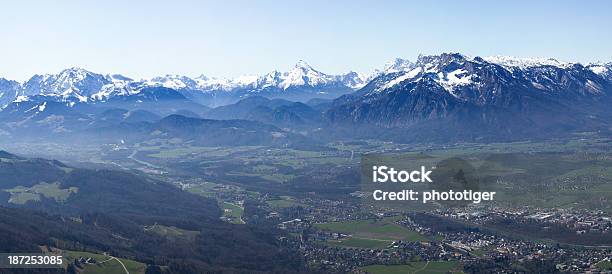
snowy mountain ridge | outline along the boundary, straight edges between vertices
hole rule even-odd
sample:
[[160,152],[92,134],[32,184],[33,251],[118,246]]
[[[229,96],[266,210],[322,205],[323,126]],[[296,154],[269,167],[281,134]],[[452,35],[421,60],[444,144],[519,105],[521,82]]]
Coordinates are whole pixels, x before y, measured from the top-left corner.
[[[612,79],[612,63],[597,63],[584,66],[579,63],[573,63],[561,61],[551,58],[521,58],[506,56],[472,57],[456,53],[437,55],[420,55],[415,63],[400,59],[397,59],[377,75],[384,80],[372,83],[375,87],[372,92],[381,92],[392,88],[397,85],[426,80],[430,80],[436,83],[454,96],[457,96],[453,91],[464,86],[474,85],[479,86],[484,75],[479,75],[482,69],[488,66],[495,73],[502,73],[506,71],[514,76],[508,77],[520,78],[539,90],[554,90],[564,83],[553,80],[557,71],[571,72],[573,66],[579,66],[575,69],[585,68],[607,80]],[[584,84],[586,89],[596,93],[601,91],[602,86],[588,79]],[[504,70],[498,71],[490,66],[500,66]]]

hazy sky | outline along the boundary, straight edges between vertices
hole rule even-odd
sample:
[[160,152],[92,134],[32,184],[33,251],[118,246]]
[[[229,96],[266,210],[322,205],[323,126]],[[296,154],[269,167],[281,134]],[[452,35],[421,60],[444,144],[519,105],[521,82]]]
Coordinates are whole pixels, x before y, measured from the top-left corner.
[[200,75],[229,77],[245,74],[262,74],[275,69],[286,70],[301,58],[323,72],[338,73],[352,70],[367,72],[397,57],[414,59],[419,53],[430,54],[452,51],[481,56],[499,55],[556,57],[561,60],[586,62],[599,61],[612,61],[612,1],[453,1],[288,1],[41,1],[4,1],[0,8],[0,77],[23,80],[36,73],[55,73],[64,68],[76,66],[102,73],[119,73],[136,78],[167,74]]

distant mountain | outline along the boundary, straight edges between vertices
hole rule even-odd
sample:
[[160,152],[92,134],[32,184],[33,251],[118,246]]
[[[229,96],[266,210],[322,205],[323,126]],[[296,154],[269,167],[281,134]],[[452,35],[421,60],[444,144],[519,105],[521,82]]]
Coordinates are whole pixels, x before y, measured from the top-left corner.
[[299,129],[317,124],[320,120],[322,113],[301,102],[296,102],[289,105],[284,105],[273,108],[270,107],[260,106],[254,109],[247,114],[244,119],[262,122],[285,128]]
[[359,75],[355,73],[351,73],[344,75],[336,76],[323,73],[313,68],[301,59],[293,68],[286,72],[274,71],[258,78],[254,85],[246,88],[253,90],[263,90],[271,87],[285,90],[293,88],[306,87],[321,87],[332,86],[359,87],[364,83],[360,81]]
[[101,90],[103,86],[107,85],[113,82],[102,75],[78,68],[70,68],[62,71],[58,74],[35,75],[24,83],[22,94],[26,96],[35,96],[40,95],[54,97],[62,100],[75,99],[81,102],[87,102],[89,97]]
[[549,136],[577,131],[608,130],[610,114],[609,106],[612,85],[606,77],[606,70],[592,67],[577,64],[560,62],[553,59],[524,59],[493,57],[485,58],[469,57],[453,53],[434,56],[420,56],[415,63],[408,63],[400,68],[384,72],[354,94],[336,99],[325,115],[328,121],[338,126],[349,126],[386,128],[395,137],[407,140],[462,140],[489,139],[493,140]]
[[178,90],[187,97],[202,104],[216,106],[229,104],[250,96],[262,96],[270,98],[277,98],[296,101],[306,101],[313,98],[334,98],[353,91],[366,84],[367,77],[354,72],[340,75],[331,75],[323,73],[313,68],[304,61],[299,61],[295,66],[286,72],[274,71],[261,76],[243,76],[232,79],[210,78],[203,75],[193,79],[188,77],[175,75],[168,75],[164,77],[157,77],[145,82],[150,86],[161,86]]
[[215,120],[191,118],[178,115],[171,115],[153,124],[152,125],[153,134],[167,138],[179,138],[199,145],[206,146],[239,145],[261,145],[291,147],[313,145],[317,143],[299,134],[284,131],[274,126],[257,122],[242,120]]
[[70,101],[68,102],[58,101],[52,96],[32,96],[23,101],[17,100],[0,111],[0,135],[27,138],[44,139],[51,136],[57,138],[78,139],[79,133],[88,130],[95,130],[101,127],[117,125],[123,123],[154,122],[168,115],[180,113],[195,117],[199,117],[209,109],[206,107],[192,102],[176,91],[171,89],[160,87],[146,87],[136,94],[113,97],[107,101],[79,102]]
[[156,115],[165,116],[175,114],[182,111],[187,111],[201,115],[206,112],[210,108],[196,103],[188,99],[178,91],[169,88],[159,87],[144,87],[137,93],[128,95],[112,97],[104,101],[96,101],[91,103],[91,105],[102,107],[106,107],[121,108],[131,110],[145,110],[158,114]]
[[208,111],[205,115],[206,118],[215,119],[244,119],[245,116],[256,108],[261,106],[273,108],[284,105],[289,105],[294,102],[286,100],[280,99],[269,99],[265,97],[259,96],[252,96],[241,100],[233,104],[217,107]]
[[285,72],[274,71],[261,76],[242,76],[231,79],[208,77],[202,75],[194,78],[178,75],[166,75],[143,80],[135,80],[118,74],[104,75],[96,73],[80,68],[68,68],[56,74],[35,75],[23,83],[0,81],[0,109],[19,97],[21,101],[27,100],[32,97],[43,96],[55,101],[68,102],[97,102],[110,100],[115,97],[128,96],[139,94],[144,88],[161,87],[176,90],[188,99],[201,104],[215,106],[223,105],[235,102],[246,97],[254,95],[292,100],[305,101],[314,98],[334,98],[353,91],[367,84],[368,77],[352,72],[340,75],[331,75],[323,73],[313,68],[304,61],[300,61],[292,68]]
[[57,134],[64,135],[74,133],[74,131],[81,129],[87,126],[91,119],[85,114],[72,107],[67,103],[51,101],[41,101],[29,100],[31,101],[15,102],[9,105],[0,112],[0,132],[4,132],[5,135],[26,136],[37,136],[43,139],[50,134]]
[[56,74],[35,75],[25,82],[17,87],[18,100],[23,101],[31,99],[33,97],[45,97],[49,100],[61,102],[83,102],[101,101],[115,96],[130,95],[139,92],[144,85],[132,79],[118,74],[108,75],[102,75],[80,68],[73,67],[62,71]]
[[113,126],[118,124],[127,123],[154,122],[160,120],[161,116],[151,112],[143,110],[129,110],[118,108],[108,109],[97,115],[96,119],[90,122],[88,126],[91,128],[97,128]]
[[314,69],[305,62],[299,61],[293,68],[286,72],[274,71],[260,77],[254,82],[248,85],[234,89],[233,92],[240,98],[255,95],[264,96],[270,98],[280,98],[295,101],[306,101],[313,98],[334,98],[351,92],[356,88],[360,87],[364,84],[364,80],[356,73],[351,73],[344,75],[329,75]]
[[[223,120],[201,119],[201,115],[190,110],[189,106],[193,106],[193,110],[202,110],[203,106],[193,103],[172,89],[158,87],[144,89],[140,94],[118,97],[105,102],[74,104],[49,100],[31,100],[13,103],[0,112],[0,135],[4,141],[16,140],[25,141],[40,141],[51,140],[55,142],[97,144],[101,143],[140,142],[155,139],[175,139],[203,146],[240,145],[248,145],[290,147],[317,145],[314,141],[302,135],[271,125],[277,122],[282,125],[282,117],[276,117],[280,121],[267,117],[259,119],[244,120],[254,113],[254,108],[247,112],[238,115],[243,120],[227,118]],[[310,108],[304,104],[305,109],[298,107],[296,103],[280,100],[271,100],[261,97],[256,97],[271,102],[277,102],[288,105],[288,113],[299,113],[305,117]],[[179,113],[187,116],[178,115],[162,116]],[[45,99],[48,97],[36,97],[35,99]],[[270,103],[266,105],[274,106],[274,103]]]
[[294,102],[281,99],[269,99],[259,96],[251,96],[237,102],[237,103],[219,107],[212,109],[205,114],[205,117],[216,119],[243,119],[262,122],[280,127],[299,128],[320,122],[321,116],[321,111],[316,110],[306,104],[299,102]]

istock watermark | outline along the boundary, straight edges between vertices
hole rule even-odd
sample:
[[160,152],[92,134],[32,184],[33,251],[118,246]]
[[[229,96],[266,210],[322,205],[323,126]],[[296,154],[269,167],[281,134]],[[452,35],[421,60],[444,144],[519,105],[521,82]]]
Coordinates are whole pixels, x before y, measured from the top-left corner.
[[373,172],[372,174],[373,182],[382,182],[382,183],[390,181],[393,182],[431,182],[433,181],[429,177],[433,170],[426,170],[426,166],[421,166],[421,170],[407,171],[403,170],[397,171],[394,167],[388,168],[390,167],[384,166],[373,166]]
[[461,157],[439,157],[423,154],[371,154],[362,156],[362,199],[371,206],[388,207],[402,209],[424,209],[436,207],[445,207],[466,206],[470,204],[478,204],[495,201],[497,191],[486,191],[481,188],[481,178],[472,162]]

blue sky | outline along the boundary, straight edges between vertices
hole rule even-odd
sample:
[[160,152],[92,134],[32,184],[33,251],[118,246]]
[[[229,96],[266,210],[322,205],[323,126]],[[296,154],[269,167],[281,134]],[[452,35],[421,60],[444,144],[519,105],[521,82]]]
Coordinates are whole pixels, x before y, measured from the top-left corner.
[[587,62],[612,60],[612,1],[357,1],[142,1],[20,1],[4,2],[0,10],[0,77],[23,80],[36,73],[57,72],[66,67],[78,66],[102,73],[119,73],[136,78],[148,77],[172,73],[194,76],[201,74],[224,77],[266,73],[274,69],[286,70],[301,58],[323,72],[338,73],[354,70],[364,72],[380,67],[395,57],[414,59],[419,53],[432,54],[451,51],[480,56],[499,55],[556,57],[561,60]]

